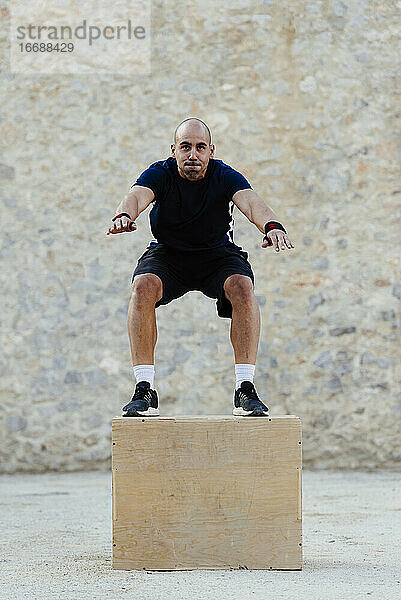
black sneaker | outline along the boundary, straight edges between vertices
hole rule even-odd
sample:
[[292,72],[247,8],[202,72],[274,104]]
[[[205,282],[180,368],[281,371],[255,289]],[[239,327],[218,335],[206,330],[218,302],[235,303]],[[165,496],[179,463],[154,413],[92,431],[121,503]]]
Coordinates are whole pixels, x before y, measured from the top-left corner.
[[268,416],[269,410],[267,406],[260,401],[256,392],[254,385],[251,381],[243,381],[240,386],[235,392],[234,397],[234,402],[233,415],[240,416]]
[[157,416],[159,415],[158,400],[157,392],[150,388],[150,383],[146,381],[139,381],[136,385],[135,391],[130,402],[121,409],[126,412],[122,416],[128,417]]

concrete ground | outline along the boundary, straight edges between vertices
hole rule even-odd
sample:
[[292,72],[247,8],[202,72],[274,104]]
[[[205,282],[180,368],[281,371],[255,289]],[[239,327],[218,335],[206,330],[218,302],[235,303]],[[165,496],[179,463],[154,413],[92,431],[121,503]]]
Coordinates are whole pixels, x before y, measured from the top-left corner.
[[272,600],[332,600],[371,598],[391,600],[401,598],[401,472],[310,472],[303,470],[303,536],[304,566],[302,571],[229,570],[204,570],[161,572],[118,571],[111,568],[111,474],[98,472],[30,475],[0,475],[0,503],[2,530],[0,545],[0,596],[5,599],[76,600],[131,599],[142,600],[183,599]]

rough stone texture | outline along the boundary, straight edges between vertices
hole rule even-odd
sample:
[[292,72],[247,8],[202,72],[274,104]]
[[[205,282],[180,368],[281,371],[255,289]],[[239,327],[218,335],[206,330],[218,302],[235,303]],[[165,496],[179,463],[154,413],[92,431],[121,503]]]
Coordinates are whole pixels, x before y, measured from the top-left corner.
[[[138,218],[138,231],[117,236],[105,235],[117,205],[138,174],[152,162],[168,156],[173,127],[188,115],[200,116],[212,127],[218,157],[243,172],[285,225],[296,249],[278,253],[261,248],[262,234],[235,208],[235,241],[249,253],[262,320],[261,343],[255,373],[255,386],[274,414],[298,414],[303,420],[305,465],[312,468],[400,468],[399,332],[401,291],[397,217],[400,195],[399,98],[396,78],[401,4],[393,1],[287,2],[235,0],[228,6],[208,0],[200,4],[154,1],[152,5],[152,76],[125,77],[113,75],[23,76],[10,73],[7,48],[8,27],[2,28],[4,51],[1,74],[2,108],[0,174],[1,184],[2,234],[0,283],[4,293],[1,321],[1,471],[6,472],[108,468],[110,464],[110,422],[133,393],[133,378],[126,321],[132,271],[151,237],[147,211]],[[156,382],[163,414],[231,414],[235,361],[229,338],[230,320],[217,318],[214,300],[194,291],[157,311]],[[8,4],[3,2],[2,15],[7,25]]]

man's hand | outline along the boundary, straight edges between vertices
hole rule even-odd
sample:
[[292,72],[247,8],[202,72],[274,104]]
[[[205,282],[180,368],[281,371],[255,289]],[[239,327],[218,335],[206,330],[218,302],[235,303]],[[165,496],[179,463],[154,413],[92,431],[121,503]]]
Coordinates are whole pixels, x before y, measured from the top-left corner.
[[130,220],[127,216],[122,216],[114,221],[112,226],[109,229],[106,235],[132,231],[137,228],[135,222]]
[[273,229],[266,234],[267,240],[264,240],[262,244],[262,248],[265,248],[269,246],[273,246],[277,252],[280,250],[280,244],[283,251],[287,246],[289,249],[294,248],[294,246],[288,237],[286,233],[279,229]]

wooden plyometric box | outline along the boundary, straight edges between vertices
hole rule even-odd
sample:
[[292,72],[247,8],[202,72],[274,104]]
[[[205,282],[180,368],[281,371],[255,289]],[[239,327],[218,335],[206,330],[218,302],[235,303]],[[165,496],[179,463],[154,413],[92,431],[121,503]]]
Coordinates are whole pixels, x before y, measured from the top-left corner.
[[117,417],[112,420],[112,505],[113,535],[112,552],[114,569],[158,570],[213,569],[302,569],[302,431],[300,418],[292,415],[280,417],[194,416],[133,418]]

